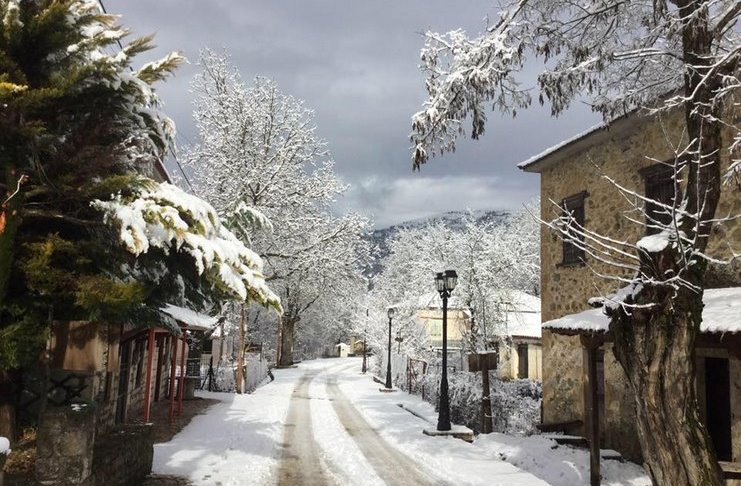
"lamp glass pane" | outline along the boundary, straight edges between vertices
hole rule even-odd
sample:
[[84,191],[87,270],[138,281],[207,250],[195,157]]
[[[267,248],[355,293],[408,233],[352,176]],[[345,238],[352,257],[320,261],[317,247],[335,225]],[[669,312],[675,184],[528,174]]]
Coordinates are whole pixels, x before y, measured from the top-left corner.
[[395,310],[394,308],[389,308],[388,311],[388,317],[391,318],[394,316]]
[[441,292],[445,290],[445,279],[443,275],[443,273],[437,273],[435,279],[436,285],[438,292]]
[[445,286],[448,290],[453,291],[457,284],[457,272],[453,270],[447,270],[445,273]]

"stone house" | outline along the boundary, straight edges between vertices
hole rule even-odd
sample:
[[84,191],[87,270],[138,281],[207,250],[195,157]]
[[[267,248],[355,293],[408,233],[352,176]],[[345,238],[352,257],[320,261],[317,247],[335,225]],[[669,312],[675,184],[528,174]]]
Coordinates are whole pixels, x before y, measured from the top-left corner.
[[[634,400],[621,367],[613,355],[605,317],[599,309],[588,311],[587,299],[597,295],[608,295],[615,290],[615,284],[595,275],[615,271],[571,244],[563,242],[553,231],[542,231],[541,236],[541,273],[543,336],[543,420],[545,424],[561,425],[565,432],[586,434],[586,409],[589,398],[588,371],[590,359],[594,360],[596,394],[598,403],[601,446],[617,450],[631,460],[640,461],[641,453],[636,430]],[[633,114],[614,121],[609,128],[596,127],[520,164],[523,171],[540,174],[541,218],[546,221],[556,219],[558,211],[553,202],[569,210],[575,219],[586,228],[617,240],[636,241],[647,233],[643,218],[603,175],[626,188],[659,200],[674,196],[671,173],[655,161],[673,161],[672,145],[677,146],[682,137],[681,119],[676,113],[659,120]],[[741,295],[735,287],[741,286],[741,263],[738,257],[727,266],[710,268],[707,287],[724,289],[706,292],[703,331],[697,343],[697,390],[703,415],[720,460],[741,462]],[[715,226],[707,252],[718,259],[729,259],[741,249],[741,223],[735,221]],[[716,214],[741,214],[741,193],[725,187]],[[735,315],[735,319],[725,320],[718,315]],[[722,156],[726,167],[729,163],[726,151]],[[634,223],[625,214],[633,215]],[[718,298],[721,293],[730,298]]]

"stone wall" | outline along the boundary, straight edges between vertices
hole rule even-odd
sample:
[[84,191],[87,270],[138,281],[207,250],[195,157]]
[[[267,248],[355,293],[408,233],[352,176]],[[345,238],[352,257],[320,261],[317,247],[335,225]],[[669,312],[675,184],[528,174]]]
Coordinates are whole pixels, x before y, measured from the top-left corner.
[[91,405],[74,404],[69,406],[57,407],[49,407],[41,418],[40,424],[37,434],[37,446],[36,477],[39,485],[61,486],[74,485],[88,486],[92,485],[92,468],[93,446],[95,439],[95,407]]
[[[616,122],[610,130],[598,132],[554,154],[541,170],[541,219],[549,221],[557,217],[557,210],[549,201],[557,202],[585,190],[585,226],[590,230],[622,240],[635,241],[645,234],[644,225],[631,222],[624,215],[631,216],[640,221],[644,218],[631,210],[631,205],[603,175],[608,176],[622,186],[640,193],[644,191],[644,182],[639,170],[654,164],[654,160],[668,160],[672,158],[671,145],[678,146],[682,135],[672,135],[668,142],[666,134],[681,134],[681,118],[674,116],[664,120],[662,124],[645,118],[634,118]],[[594,295],[605,295],[616,289],[620,283],[596,277],[595,272],[615,275],[615,269],[587,256],[587,265],[562,265],[563,245],[558,235],[547,229],[541,232],[542,320],[546,321],[588,309],[587,300]],[[582,351],[578,337],[558,336],[548,331],[543,332],[543,364],[544,422],[557,422],[583,419],[584,412]],[[627,380],[608,348],[605,354],[605,446],[619,449],[632,459],[638,457],[633,398],[627,387]],[[727,258],[732,254],[728,242],[741,242],[741,220],[718,226],[714,229],[707,253],[719,258]],[[727,286],[741,281],[741,260],[737,258],[732,266],[710,270],[709,281],[716,286]],[[716,215],[741,214],[741,199],[738,192],[725,187]],[[735,419],[734,432],[738,437],[741,419],[741,413]],[[728,156],[724,152],[724,165],[728,165]]]
[[136,486],[142,483],[144,477],[148,475],[151,471],[153,456],[153,435],[151,425],[128,425],[118,427],[106,434],[97,437],[93,457],[93,486]]

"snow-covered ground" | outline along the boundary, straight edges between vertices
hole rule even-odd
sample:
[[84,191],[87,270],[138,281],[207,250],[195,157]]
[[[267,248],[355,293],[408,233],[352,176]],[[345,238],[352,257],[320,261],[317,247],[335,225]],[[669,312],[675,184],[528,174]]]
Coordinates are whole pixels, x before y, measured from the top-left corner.
[[[222,400],[204,415],[198,416],[169,443],[155,445],[154,473],[184,476],[197,485],[304,484],[361,484],[365,485],[404,484],[570,485],[588,484],[588,454],[540,437],[519,438],[496,434],[479,436],[472,445],[457,439],[422,435],[422,429],[430,428],[436,417],[431,405],[403,392],[380,393],[369,375],[360,375],[360,362],[353,358],[308,361],[293,369],[276,370],[276,380],[249,395],[203,393],[207,397]],[[633,464],[603,460],[603,483],[614,485],[651,485],[642,468]]]

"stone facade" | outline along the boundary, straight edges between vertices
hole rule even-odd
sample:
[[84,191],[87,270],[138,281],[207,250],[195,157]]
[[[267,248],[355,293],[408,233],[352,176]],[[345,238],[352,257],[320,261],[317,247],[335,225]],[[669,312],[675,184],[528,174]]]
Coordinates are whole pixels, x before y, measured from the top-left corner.
[[151,425],[127,425],[118,427],[106,434],[96,438],[93,460],[93,486],[135,486],[140,485],[146,476],[151,472],[153,456],[153,437]]
[[[84,376],[87,385],[75,400],[83,400],[87,405],[69,404],[48,407],[42,418],[39,433],[39,459],[36,468],[39,484],[137,485],[150,472],[153,452],[151,428],[137,423],[143,421],[148,355],[148,338],[150,334],[147,329],[123,333],[120,326],[88,322],[55,322],[51,344],[52,374]],[[152,359],[151,401],[167,400],[173,337],[164,332],[157,332]],[[120,386],[122,378],[128,386]]]
[[[633,211],[631,205],[604,176],[611,178],[617,184],[641,194],[644,190],[644,180],[640,170],[655,164],[656,160],[669,160],[673,158],[672,146],[679,146],[682,141],[681,118],[672,115],[662,120],[633,116],[616,121],[609,130],[598,130],[567,144],[531,164],[524,170],[541,173],[541,219],[549,221],[557,217],[557,210],[550,201],[558,202],[584,191],[584,225],[590,230],[624,241],[635,241],[645,234],[642,215]],[[563,243],[555,233],[545,230],[541,232],[541,305],[543,322],[588,309],[587,300],[596,295],[607,295],[620,284],[596,276],[595,272],[615,275],[615,270],[587,256],[587,264],[563,264]],[[543,330],[543,421],[549,423],[581,420],[584,416],[584,359],[579,337],[559,335]],[[634,401],[622,369],[615,360],[608,344],[605,348],[604,367],[604,415],[601,419],[603,430],[603,446],[620,450],[626,457],[636,460],[641,458],[635,426]],[[723,259],[741,250],[741,221],[716,226],[707,250],[710,255]],[[734,460],[741,461],[741,396],[738,385],[741,380],[739,359],[731,357],[731,380],[735,385],[732,391]],[[738,286],[741,282],[741,261],[737,258],[732,265],[709,271],[708,282],[714,286]],[[725,186],[716,215],[741,214],[741,196],[731,187]],[[626,216],[631,216],[641,223],[630,222]],[[727,152],[722,155],[728,164]]]
[[38,432],[37,441],[38,455],[36,465],[36,478],[39,485],[70,486],[75,485],[92,486],[93,446],[95,438],[95,407],[90,405],[75,405],[62,407],[51,407],[43,415]]

